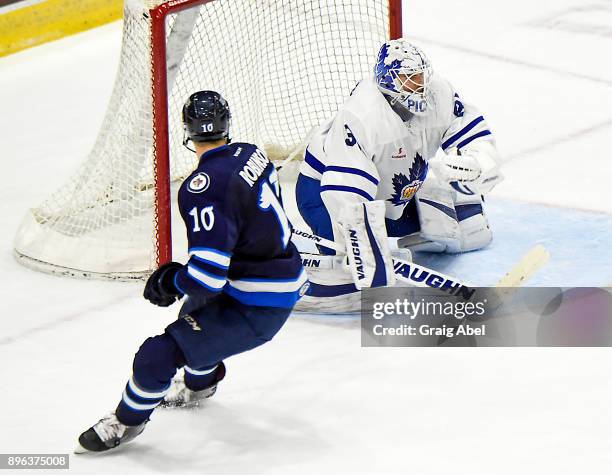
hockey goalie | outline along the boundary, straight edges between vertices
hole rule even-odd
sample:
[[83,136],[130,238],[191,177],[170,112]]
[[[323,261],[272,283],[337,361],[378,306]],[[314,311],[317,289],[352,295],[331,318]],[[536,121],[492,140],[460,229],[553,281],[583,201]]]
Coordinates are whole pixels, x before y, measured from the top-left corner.
[[315,254],[318,262],[329,263],[309,271],[310,288],[301,306],[340,311],[353,309],[362,288],[394,285],[393,255],[411,261],[411,251],[459,253],[479,249],[490,243],[492,236],[483,205],[483,196],[502,180],[499,157],[494,138],[484,118],[475,107],[465,102],[446,79],[434,72],[428,59],[420,48],[403,39],[388,41],[380,48],[373,76],[358,83],[337,114],[314,131],[308,143],[296,185],[296,200],[299,213],[315,235],[332,241],[346,249],[347,260],[335,256],[335,250],[302,242],[298,246],[308,262],[308,253]]

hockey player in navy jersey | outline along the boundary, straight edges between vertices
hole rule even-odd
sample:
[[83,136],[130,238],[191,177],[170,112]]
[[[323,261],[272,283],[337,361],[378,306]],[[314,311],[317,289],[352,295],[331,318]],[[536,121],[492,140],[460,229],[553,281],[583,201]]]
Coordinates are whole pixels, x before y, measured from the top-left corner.
[[[347,247],[351,274],[312,270],[310,290],[301,305],[310,301],[310,297],[329,297],[354,293],[360,288],[394,285],[391,243],[410,243],[413,250],[456,253],[482,248],[491,241],[492,235],[485,213],[482,196],[502,180],[499,157],[494,138],[485,119],[474,106],[464,101],[447,80],[434,72],[429,61],[421,49],[403,39],[386,42],[379,53],[373,76],[360,82],[334,117],[318,127],[310,138],[297,182],[296,199],[301,216],[315,234]],[[410,249],[399,250],[403,259],[410,259]],[[319,247],[322,254],[334,254],[331,250]],[[350,259],[355,252],[359,253],[358,259]]]
[[[186,147],[191,140],[199,159],[199,165],[180,187],[178,198],[179,209],[186,226],[190,256],[187,264],[169,262],[158,268],[146,282],[144,297],[155,305],[166,307],[180,299],[184,301],[178,320],[168,326],[162,334],[145,340],[135,355],[132,374],[116,409],[80,435],[76,453],[105,451],[129,441],[141,433],[154,409],[161,404],[168,406],[193,405],[214,393],[218,383],[225,377],[224,359],[259,346],[273,338],[286,321],[293,307],[309,285],[298,252],[290,241],[291,228],[281,204],[279,185],[275,169],[261,150],[249,143],[229,143],[230,112],[227,102],[215,91],[201,91],[192,95],[183,107]],[[184,368],[184,378],[173,378],[178,368]]]

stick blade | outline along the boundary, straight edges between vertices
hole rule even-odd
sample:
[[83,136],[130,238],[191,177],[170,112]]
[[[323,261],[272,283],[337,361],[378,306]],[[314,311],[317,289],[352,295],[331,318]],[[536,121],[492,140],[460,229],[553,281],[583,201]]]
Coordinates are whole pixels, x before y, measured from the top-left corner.
[[543,245],[537,245],[524,255],[522,259],[496,284],[496,287],[520,287],[543,267],[547,264],[550,258],[550,253]]

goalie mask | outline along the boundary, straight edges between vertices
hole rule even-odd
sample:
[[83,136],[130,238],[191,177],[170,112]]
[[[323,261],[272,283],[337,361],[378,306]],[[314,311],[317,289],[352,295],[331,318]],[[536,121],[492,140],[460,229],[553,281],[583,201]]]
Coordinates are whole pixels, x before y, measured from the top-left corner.
[[433,71],[429,61],[420,48],[413,45],[405,39],[399,39],[385,42],[379,52],[377,62],[374,70],[376,83],[381,92],[392,99],[391,104],[399,103],[413,114],[426,114],[430,100],[430,84]]
[[191,95],[183,107],[182,114],[182,118],[184,129],[183,143],[189,150],[194,151],[187,145],[189,140],[196,142],[202,142],[215,141],[226,137],[230,142],[229,132],[231,115],[228,103],[219,93],[212,91],[200,91]]

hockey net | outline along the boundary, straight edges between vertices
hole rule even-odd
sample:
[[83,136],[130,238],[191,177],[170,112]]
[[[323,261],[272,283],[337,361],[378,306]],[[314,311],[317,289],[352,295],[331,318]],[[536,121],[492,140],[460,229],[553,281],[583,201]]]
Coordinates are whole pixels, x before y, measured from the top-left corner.
[[[212,88],[228,99],[232,113],[232,139],[263,145],[271,159],[280,160],[301,149],[310,130],[333,114],[358,81],[370,73],[378,48],[387,38],[401,36],[400,0],[174,0],[169,2],[125,0],[123,40],[117,76],[107,112],[93,149],[72,178],[39,206],[28,212],[15,239],[15,254],[22,263],[39,270],[73,276],[129,280],[142,277],[172,256],[172,222],[179,214],[171,211],[171,199],[181,181],[197,166],[196,156],[182,146],[181,106],[194,91]],[[175,250],[184,232],[180,224],[174,233]]]

